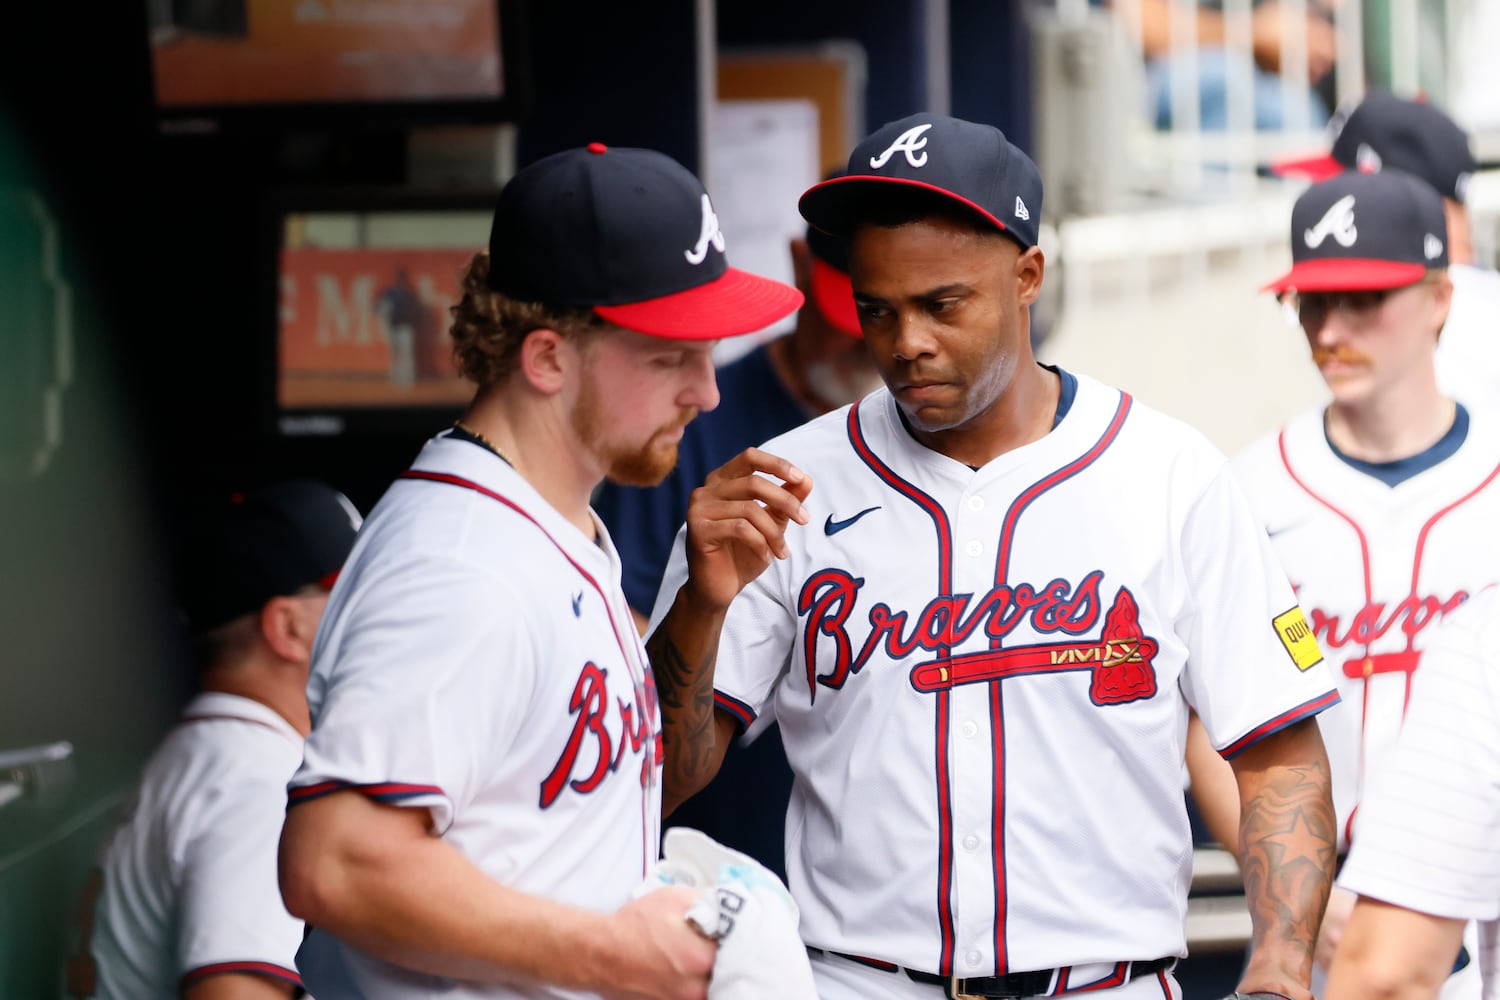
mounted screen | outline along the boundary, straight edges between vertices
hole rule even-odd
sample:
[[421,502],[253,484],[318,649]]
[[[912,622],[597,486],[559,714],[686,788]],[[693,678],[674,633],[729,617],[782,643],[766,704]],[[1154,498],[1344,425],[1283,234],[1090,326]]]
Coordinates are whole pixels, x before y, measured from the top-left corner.
[[340,119],[361,118],[405,124],[508,120],[515,114],[520,83],[515,60],[522,29],[518,4],[496,0],[147,0],[152,74],[157,111],[164,130],[172,131],[214,130],[241,124],[270,127],[339,123]]
[[472,397],[474,386],[460,377],[452,360],[449,307],[459,298],[459,276],[477,251],[487,245],[494,193],[427,195],[346,192],[334,198],[284,200],[272,214],[276,236],[268,264],[274,269],[274,320],[266,338],[274,343],[273,383],[275,426],[282,435],[333,435],[384,428],[397,429],[454,414]]

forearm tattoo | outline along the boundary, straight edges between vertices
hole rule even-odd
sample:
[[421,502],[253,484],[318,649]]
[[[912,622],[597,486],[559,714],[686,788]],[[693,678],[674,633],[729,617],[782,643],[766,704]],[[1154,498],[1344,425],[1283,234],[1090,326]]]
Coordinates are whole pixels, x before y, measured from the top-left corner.
[[664,788],[670,797],[685,797],[698,789],[705,781],[713,757],[715,734],[712,676],[715,656],[712,646],[694,661],[680,649],[665,621],[646,642],[662,713],[664,761]]
[[1256,948],[1263,943],[1290,945],[1306,952],[1309,964],[1332,883],[1336,845],[1336,820],[1331,801],[1327,764],[1321,761],[1304,766],[1274,768],[1259,791],[1244,807],[1240,828],[1244,884],[1253,922]]

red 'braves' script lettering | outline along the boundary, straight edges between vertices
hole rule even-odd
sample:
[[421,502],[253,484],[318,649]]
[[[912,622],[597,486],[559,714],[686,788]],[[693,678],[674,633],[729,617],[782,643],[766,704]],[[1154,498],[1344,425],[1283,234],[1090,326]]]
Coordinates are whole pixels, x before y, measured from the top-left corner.
[[1338,649],[1350,644],[1367,645],[1375,642],[1398,625],[1407,639],[1407,649],[1412,648],[1417,635],[1439,618],[1448,614],[1464,602],[1469,596],[1466,591],[1460,590],[1445,600],[1435,596],[1410,595],[1392,606],[1382,602],[1370,602],[1355,612],[1342,632],[1340,616],[1315,607],[1308,610],[1313,631],[1325,649]]
[[[641,709],[631,700],[616,698],[616,705],[621,727],[618,744],[612,739],[608,727],[609,698],[606,671],[591,662],[585,664],[576,682],[569,704],[570,714],[577,716],[567,742],[552,770],[540,785],[540,806],[544,809],[552,805],[568,786],[582,795],[595,791],[609,774],[619,769],[628,753],[642,757],[641,779],[643,786],[660,757],[656,696],[653,678],[648,671],[645,691],[640,693]],[[582,752],[591,737],[597,749],[597,756],[591,772],[583,778],[572,778]]]
[[[945,652],[981,629],[992,640],[1002,639],[1025,621],[1037,632],[1080,635],[1092,629],[1100,614],[1099,586],[1104,572],[1091,571],[1076,586],[1060,578],[1038,588],[1026,583],[997,586],[980,595],[963,594],[935,597],[913,617],[906,611],[893,611],[885,602],[875,604],[868,613],[869,632],[856,650],[847,625],[864,580],[833,568],[815,574],[804,583],[798,599],[798,615],[805,615],[804,634],[805,666],[810,693],[815,694],[818,683],[838,690],[852,673],[857,673],[883,644],[886,657],[898,661],[917,649]],[[816,651],[819,641],[832,642],[833,666],[826,674],[817,674]]]

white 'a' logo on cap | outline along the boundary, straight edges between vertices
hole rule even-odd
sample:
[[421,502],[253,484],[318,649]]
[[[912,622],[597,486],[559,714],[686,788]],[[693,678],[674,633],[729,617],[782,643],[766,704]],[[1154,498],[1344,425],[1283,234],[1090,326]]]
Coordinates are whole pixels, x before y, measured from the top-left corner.
[[904,154],[909,164],[916,169],[922,166],[928,161],[928,154],[923,150],[929,140],[922,134],[932,127],[931,122],[916,126],[904,132],[888,147],[880,154],[870,159],[870,166],[875,169],[883,167],[895,153],[900,152]]
[[704,193],[701,197],[702,220],[699,237],[693,248],[683,252],[688,262],[694,265],[699,265],[705,260],[710,244],[721,253],[725,251],[725,240],[719,226],[717,215],[714,211],[708,194]]
[[1346,195],[1334,203],[1314,226],[1304,231],[1304,240],[1308,248],[1315,249],[1321,246],[1327,237],[1331,235],[1339,245],[1348,248],[1356,242],[1357,230],[1354,219],[1355,195]]

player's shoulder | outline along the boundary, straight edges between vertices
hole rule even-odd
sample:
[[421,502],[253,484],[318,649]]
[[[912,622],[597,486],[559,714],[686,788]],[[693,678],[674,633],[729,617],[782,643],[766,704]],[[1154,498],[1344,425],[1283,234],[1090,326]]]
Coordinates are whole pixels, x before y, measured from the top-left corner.
[[1119,432],[1105,453],[1128,461],[1136,468],[1174,479],[1188,478],[1205,479],[1218,474],[1227,460],[1222,450],[1198,428],[1143,401],[1129,392],[1086,375],[1074,373],[1078,387],[1073,403],[1059,430],[1081,434],[1080,440],[1097,438],[1104,442],[1118,419]]
[[1500,272],[1490,268],[1471,265],[1454,265],[1449,268],[1448,272],[1458,295],[1487,300],[1489,304],[1500,307]]
[[1324,406],[1320,404],[1300,411],[1283,423],[1265,431],[1256,436],[1247,444],[1231,453],[1230,463],[1236,474],[1243,480],[1262,475],[1284,476],[1287,460],[1315,452],[1320,454],[1328,451],[1323,425]]

